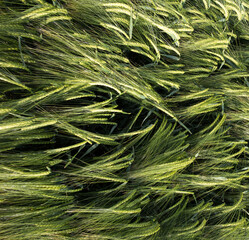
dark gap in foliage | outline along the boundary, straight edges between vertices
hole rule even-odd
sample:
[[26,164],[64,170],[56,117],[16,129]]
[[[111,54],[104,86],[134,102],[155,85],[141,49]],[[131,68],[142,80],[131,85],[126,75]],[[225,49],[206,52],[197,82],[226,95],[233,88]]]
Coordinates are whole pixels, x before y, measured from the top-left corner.
[[[54,106],[54,109],[58,109],[58,112],[60,112],[60,109],[70,109],[74,107],[78,107],[89,106],[90,104],[97,103],[103,101],[98,98],[94,97],[81,97],[83,98],[69,99],[71,100],[61,101],[58,103],[60,104],[59,106],[57,105]],[[47,105],[47,109],[48,111],[50,110],[49,105]],[[87,109],[83,111],[88,111]],[[53,105],[50,106],[53,107]],[[80,95],[80,92],[79,93]]]
[[147,57],[141,54],[130,51],[126,51],[125,53],[124,51],[124,54],[128,59],[133,66],[138,67],[144,66],[153,62]]
[[198,133],[201,130],[199,129],[204,129],[204,128],[209,126],[210,122],[215,120],[215,115],[211,113],[204,113],[194,117],[187,122],[185,123],[191,130],[192,134]]
[[30,94],[27,90],[21,89],[15,89],[13,90],[5,91],[4,93],[7,101],[8,100],[13,100],[20,99],[30,96]]
[[[72,160],[72,164],[69,164],[69,168],[76,169],[79,167],[83,167],[89,165],[87,164],[92,164],[97,162],[96,157],[100,157],[104,155],[105,154],[107,155],[112,151],[113,147],[107,146],[101,144],[97,146],[92,150],[91,151],[91,147],[94,145],[87,144],[86,145],[83,149],[77,148],[72,149],[66,153],[64,153],[60,154],[60,160],[61,158],[64,162],[60,165],[59,169],[64,168],[66,164]],[[88,153],[86,152],[89,151]]]
[[237,45],[241,46],[241,48],[244,46],[248,46],[249,44],[249,40],[242,38],[239,37],[238,40],[238,44]]
[[64,134],[59,130],[57,134],[53,137],[53,142],[54,142],[52,146],[51,147],[55,149],[56,148],[61,148],[69,146],[75,144],[79,143],[80,139],[79,139],[76,137],[75,137],[68,135]]
[[36,41],[24,38],[22,38],[22,46],[26,46],[24,47],[27,48],[29,51],[34,50],[38,48],[39,48],[39,47]]
[[[184,108],[182,109],[189,107],[190,107],[199,103],[205,99],[205,97],[196,99],[185,100],[187,101],[177,103],[178,106],[179,104],[179,108]],[[178,96],[182,96],[179,94],[177,96],[176,94],[176,98]]]
[[91,132],[89,131],[96,133],[96,134],[109,135],[110,132],[114,125],[101,124],[97,123],[96,124],[92,123],[91,125],[85,125],[82,129]]
[[24,3],[20,0],[16,1],[3,0],[3,1],[1,0],[0,5],[0,7],[1,11],[5,11],[8,12],[12,9],[13,9],[21,11],[19,12],[24,11],[30,8],[30,5],[26,4],[22,4]]
[[117,93],[113,91],[109,88],[102,86],[104,87],[98,88],[94,88],[96,87],[91,88],[91,91],[94,92],[95,96],[96,96],[95,100],[97,103],[96,99],[99,101],[103,101],[107,100],[111,98],[115,98],[115,97]]
[[45,0],[47,3],[52,4],[53,4],[54,1],[52,0]]
[[100,157],[104,155],[107,155],[112,151],[113,147],[114,146],[108,146],[103,144],[99,144],[94,150],[90,152],[86,155],[85,154],[87,151],[92,145],[83,149],[80,154],[78,154],[77,158],[81,161],[87,162],[88,163],[92,163],[96,162],[95,156],[96,157]]
[[51,140],[45,141],[47,140],[35,140],[30,142],[26,144],[21,144],[15,148],[16,151],[25,152],[23,151],[28,152],[39,151],[43,151],[51,149],[51,147],[55,142]]
[[218,66],[217,65],[217,69],[210,74],[211,77],[213,75],[214,76],[218,73],[219,73],[221,69],[224,70],[228,69],[227,70],[232,68],[227,64],[225,62],[225,64],[221,62],[220,62]]
[[[176,89],[173,89],[169,90],[164,87],[160,86],[156,86],[155,85],[154,90],[163,98],[169,97],[168,96],[171,92],[175,90]],[[175,94],[174,95],[175,97]]]

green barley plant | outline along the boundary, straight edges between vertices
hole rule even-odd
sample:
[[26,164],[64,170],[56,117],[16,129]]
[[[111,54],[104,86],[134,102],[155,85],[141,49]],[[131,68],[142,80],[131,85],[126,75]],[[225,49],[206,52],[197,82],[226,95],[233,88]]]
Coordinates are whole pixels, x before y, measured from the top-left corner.
[[63,0],[0,0],[0,194],[0,240],[86,240],[90,239],[123,240],[168,240],[193,240],[212,239],[220,240],[249,239],[249,158],[248,142],[249,137],[249,0]]

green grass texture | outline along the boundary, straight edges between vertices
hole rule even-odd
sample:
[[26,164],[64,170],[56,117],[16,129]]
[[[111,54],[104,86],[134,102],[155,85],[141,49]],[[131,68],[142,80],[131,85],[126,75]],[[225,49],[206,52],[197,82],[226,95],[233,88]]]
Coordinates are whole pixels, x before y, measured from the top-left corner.
[[0,0],[0,240],[245,240],[249,239],[249,149],[249,0]]

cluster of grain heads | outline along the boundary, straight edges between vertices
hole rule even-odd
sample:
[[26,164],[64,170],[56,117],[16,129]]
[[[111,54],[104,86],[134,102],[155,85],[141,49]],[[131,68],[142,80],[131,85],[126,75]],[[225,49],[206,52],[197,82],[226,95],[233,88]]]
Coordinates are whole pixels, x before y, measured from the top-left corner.
[[249,37],[248,0],[132,0],[15,0],[11,1],[1,0],[0,5],[0,213],[0,240],[35,240],[40,239],[57,240],[120,239],[193,240],[205,239],[230,240],[243,240],[249,238],[248,228],[249,202],[248,162],[249,120]]

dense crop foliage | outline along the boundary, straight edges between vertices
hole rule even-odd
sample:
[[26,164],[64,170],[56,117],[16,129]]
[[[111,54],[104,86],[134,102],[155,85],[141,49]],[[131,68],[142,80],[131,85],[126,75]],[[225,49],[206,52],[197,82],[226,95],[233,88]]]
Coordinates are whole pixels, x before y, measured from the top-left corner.
[[0,217],[0,240],[30,240],[49,239],[54,240],[105,239],[120,240],[124,239],[187,240],[209,239],[240,240],[249,239],[249,181],[248,143],[249,136],[249,0],[43,0],[0,0]]

